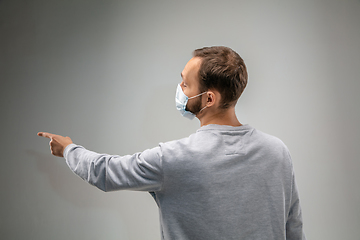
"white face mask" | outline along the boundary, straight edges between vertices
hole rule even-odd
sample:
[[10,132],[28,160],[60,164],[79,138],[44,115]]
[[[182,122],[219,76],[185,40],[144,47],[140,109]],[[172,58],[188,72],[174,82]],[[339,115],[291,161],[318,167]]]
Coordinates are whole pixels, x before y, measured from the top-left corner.
[[[181,115],[191,120],[195,117],[195,114],[191,112],[186,110],[186,108],[188,100],[202,95],[206,93],[206,92],[201,93],[190,98],[185,95],[180,85],[181,84],[178,84],[176,92],[176,98],[175,96],[176,103],[176,107],[179,112],[180,110]],[[205,108],[206,108],[206,106],[200,110],[200,112]]]

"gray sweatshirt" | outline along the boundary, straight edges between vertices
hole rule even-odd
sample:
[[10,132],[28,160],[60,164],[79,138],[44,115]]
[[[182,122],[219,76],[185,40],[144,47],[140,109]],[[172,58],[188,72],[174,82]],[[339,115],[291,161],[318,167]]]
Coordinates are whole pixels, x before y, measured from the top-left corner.
[[75,144],[69,145],[64,152],[64,156],[69,167],[79,176],[86,181],[104,191],[110,191],[127,189],[132,190],[147,191],[152,194],[159,208],[162,239],[180,239],[189,240],[204,239],[208,240],[251,239],[304,239],[302,219],[298,193],[295,182],[292,162],[287,147],[279,139],[261,132],[248,125],[237,127],[221,125],[207,125],[200,128],[193,134],[186,138],[159,144],[159,146],[132,155],[120,156],[95,153]]

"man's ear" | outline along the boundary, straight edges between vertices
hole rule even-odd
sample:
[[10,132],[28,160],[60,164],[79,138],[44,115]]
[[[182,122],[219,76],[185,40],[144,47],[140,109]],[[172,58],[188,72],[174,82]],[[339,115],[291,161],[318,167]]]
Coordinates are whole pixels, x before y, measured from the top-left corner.
[[209,107],[213,106],[215,104],[217,97],[215,93],[216,92],[210,91],[209,90],[206,94],[206,106]]

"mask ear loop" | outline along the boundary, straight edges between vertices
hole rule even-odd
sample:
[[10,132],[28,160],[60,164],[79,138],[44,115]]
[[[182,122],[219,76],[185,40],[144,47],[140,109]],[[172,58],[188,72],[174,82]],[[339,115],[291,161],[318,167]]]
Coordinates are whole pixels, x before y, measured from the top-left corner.
[[[204,109],[208,107],[207,105],[203,107],[198,113],[201,113]],[[208,92],[205,92],[201,94],[207,93]]]
[[191,99],[202,95],[208,92],[204,92],[202,93],[201,93],[192,97],[189,98],[188,96],[188,99]]
[[203,111],[203,109],[207,108],[207,106],[204,106],[199,112],[199,113]]

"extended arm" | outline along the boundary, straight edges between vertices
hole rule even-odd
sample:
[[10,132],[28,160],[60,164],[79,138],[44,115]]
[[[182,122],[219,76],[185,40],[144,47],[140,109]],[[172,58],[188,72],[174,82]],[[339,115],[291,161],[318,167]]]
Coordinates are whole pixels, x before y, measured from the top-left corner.
[[157,191],[161,189],[162,182],[161,153],[160,147],[147,150],[141,153],[137,153],[132,155],[121,156],[105,154],[101,154],[87,150],[81,146],[73,144],[70,138],[48,133],[38,133],[39,136],[47,137],[51,139],[50,143],[51,151],[53,155],[65,158],[68,165],[73,172],[86,181],[104,191],[109,191],[126,189],[144,191]]

